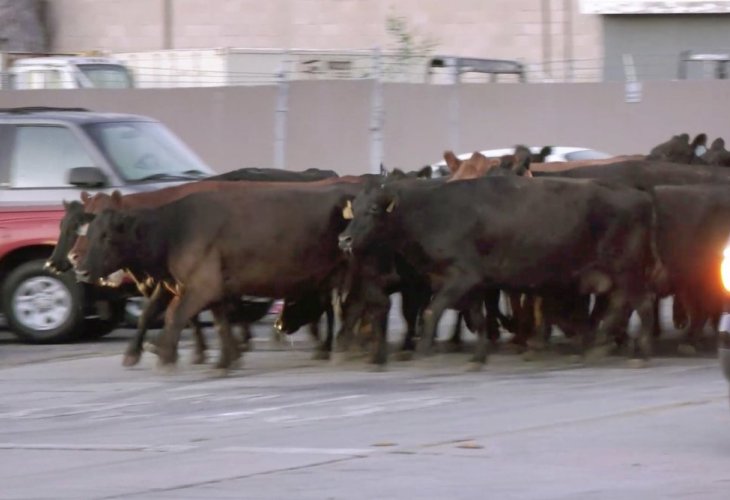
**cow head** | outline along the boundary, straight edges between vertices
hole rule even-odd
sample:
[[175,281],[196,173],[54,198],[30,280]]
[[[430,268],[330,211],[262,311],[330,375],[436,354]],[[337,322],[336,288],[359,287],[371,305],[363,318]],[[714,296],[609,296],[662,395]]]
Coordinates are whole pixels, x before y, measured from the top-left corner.
[[385,238],[389,237],[388,224],[389,220],[393,215],[398,203],[394,190],[388,184],[378,187],[367,189],[357,196],[343,211],[343,217],[351,220],[349,224],[339,237],[339,245],[342,250],[349,253],[355,252],[373,243],[380,238]]
[[710,165],[730,167],[730,151],[725,149],[725,141],[721,138],[717,138],[712,143],[709,149],[701,157],[706,163]]
[[456,173],[459,169],[461,165],[462,161],[452,151],[448,150],[443,153],[443,157],[449,170],[452,175]]
[[74,263],[68,257],[71,249],[76,242],[79,231],[93,219],[93,215],[85,212],[83,204],[77,201],[67,202],[63,201],[65,213],[60,222],[60,231],[58,241],[51,256],[45,264],[45,268],[55,273],[60,273],[65,272],[71,269]]
[[552,146],[544,146],[539,153],[534,154],[530,154],[531,158],[530,159],[532,163],[546,163],[547,157],[551,155],[553,150]]
[[294,299],[286,299],[281,313],[274,325],[277,330],[282,333],[290,334],[294,333],[302,327],[318,320],[325,311],[326,305],[325,298],[316,293],[310,293]]
[[687,164],[701,164],[705,163],[699,156],[706,145],[707,137],[704,133],[698,134],[690,144],[689,134],[683,133],[674,136],[669,140],[654,147],[647,156],[647,160],[653,160]]
[[82,193],[86,215],[85,219],[81,225],[76,229],[76,238],[67,254],[68,259],[74,267],[86,253],[88,244],[86,235],[89,223],[93,220],[96,215],[105,209],[122,209],[122,196],[120,192],[115,190],[111,195],[103,193],[98,193],[92,197],[83,197],[87,193]]
[[137,249],[143,244],[136,216],[108,208],[95,217],[88,226],[86,237],[87,246],[85,254],[81,256],[77,266],[77,278],[81,281],[104,284],[107,277],[127,266],[137,253]]

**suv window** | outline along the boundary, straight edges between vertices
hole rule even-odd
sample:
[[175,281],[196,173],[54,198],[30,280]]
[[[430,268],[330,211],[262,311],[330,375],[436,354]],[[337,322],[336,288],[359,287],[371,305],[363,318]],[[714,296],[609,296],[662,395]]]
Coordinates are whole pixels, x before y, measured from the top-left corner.
[[45,187],[68,187],[67,175],[71,168],[96,165],[72,131],[65,127],[57,126],[24,125],[16,127],[13,152],[11,162],[11,175],[10,182],[12,187],[24,188]]

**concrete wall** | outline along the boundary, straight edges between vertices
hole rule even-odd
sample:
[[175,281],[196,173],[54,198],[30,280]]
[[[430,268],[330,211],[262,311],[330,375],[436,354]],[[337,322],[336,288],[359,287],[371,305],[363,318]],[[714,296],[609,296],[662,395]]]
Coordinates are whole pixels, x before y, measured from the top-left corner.
[[[391,167],[414,168],[440,160],[443,150],[453,148],[460,152],[510,146],[515,144],[585,146],[616,154],[643,153],[673,134],[707,132],[711,138],[728,135],[727,115],[730,109],[730,85],[723,81],[645,82],[640,103],[625,103],[623,84],[512,84],[441,86],[401,84],[383,85],[384,119],[384,162]],[[201,89],[93,91],[0,91],[0,107],[31,105],[83,106],[97,110],[146,114],[162,120],[219,172],[243,166],[273,166],[274,156],[274,123],[277,88],[272,86]],[[367,173],[370,163],[370,111],[373,82],[329,82],[298,82],[290,84],[285,157],[287,168],[300,169],[314,166],[349,173]]]
[[[562,78],[571,66],[579,80],[600,76],[601,38],[600,16],[580,14],[578,0],[236,0],[48,0],[52,50],[69,51],[100,49],[115,52],[126,52],[172,48],[212,48],[216,47],[346,49],[395,48],[394,39],[386,32],[386,19],[392,16],[404,17],[416,40],[433,42],[434,53],[491,58],[518,59],[531,65],[534,80],[549,77]],[[172,6],[172,16],[165,16],[165,1]],[[170,47],[166,47],[165,25],[169,27]],[[571,65],[564,62],[569,59],[578,61]]]

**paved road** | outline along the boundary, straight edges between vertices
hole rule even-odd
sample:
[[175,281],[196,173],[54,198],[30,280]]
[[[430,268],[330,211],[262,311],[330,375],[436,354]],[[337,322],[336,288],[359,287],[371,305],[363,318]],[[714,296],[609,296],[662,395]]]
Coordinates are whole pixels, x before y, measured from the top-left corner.
[[119,357],[130,331],[119,331],[101,342],[63,346],[25,347],[0,338],[0,499],[76,499],[85,498],[178,499],[244,498],[255,499],[589,499],[729,498],[730,494],[730,448],[728,388],[714,359],[657,358],[648,370],[629,369],[619,357],[589,368],[571,364],[567,357],[551,356],[530,364],[513,355],[496,354],[482,373],[466,372],[467,354],[443,354],[406,363],[393,362],[385,372],[375,373],[361,359],[338,363],[311,361],[305,335],[298,336],[294,346],[269,344],[262,329],[256,351],[247,355],[242,369],[225,379],[215,378],[209,369],[189,366],[189,339],[183,343],[182,363],[174,375],[159,374],[149,354],[135,369],[122,369]]

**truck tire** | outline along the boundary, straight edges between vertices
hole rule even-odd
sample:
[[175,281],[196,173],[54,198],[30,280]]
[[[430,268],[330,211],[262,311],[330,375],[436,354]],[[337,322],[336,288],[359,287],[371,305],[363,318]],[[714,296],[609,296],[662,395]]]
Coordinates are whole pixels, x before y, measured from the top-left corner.
[[84,317],[83,302],[83,289],[70,273],[55,275],[44,270],[45,260],[39,259],[26,262],[11,271],[7,276],[2,288],[2,299],[3,309],[10,329],[23,341],[29,343],[53,343],[71,341],[81,335]]

